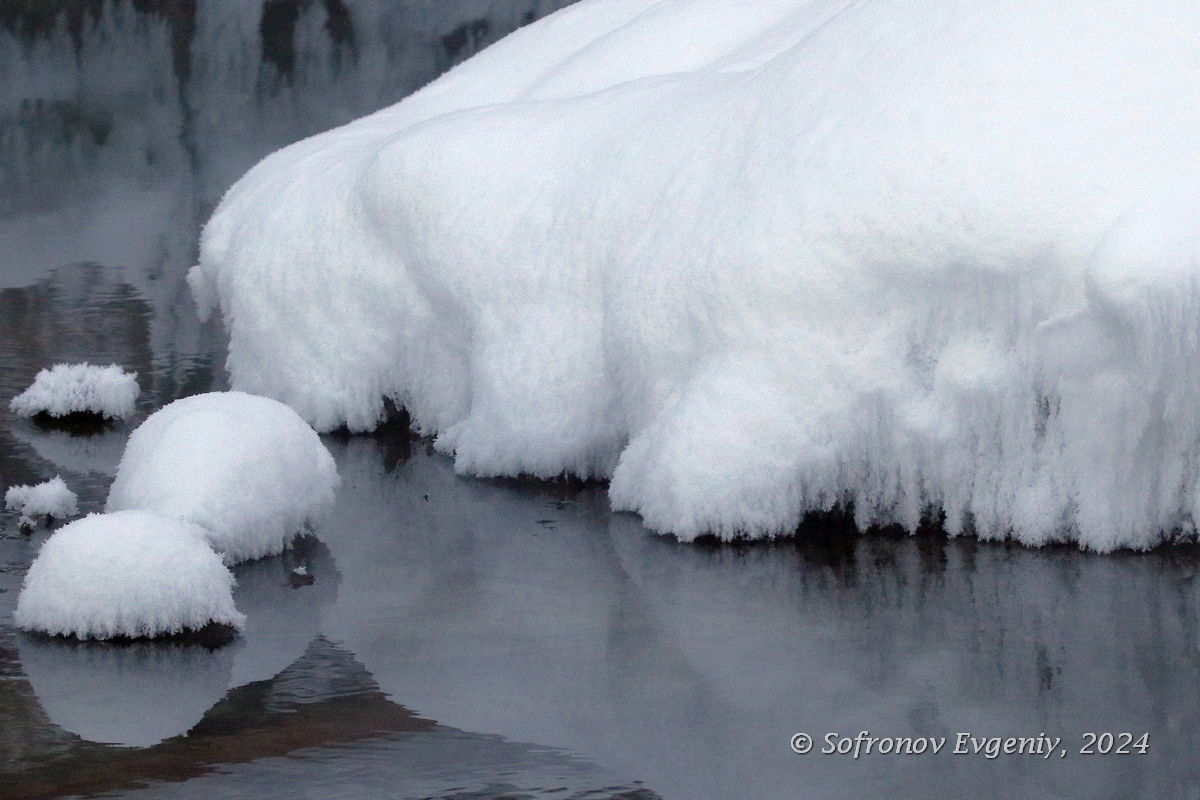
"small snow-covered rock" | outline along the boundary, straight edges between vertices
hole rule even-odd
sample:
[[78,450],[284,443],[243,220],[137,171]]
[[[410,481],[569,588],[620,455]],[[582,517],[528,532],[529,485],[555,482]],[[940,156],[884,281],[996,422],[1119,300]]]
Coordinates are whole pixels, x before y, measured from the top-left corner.
[[113,514],[93,514],[65,526],[46,542],[26,575],[13,619],[21,629],[59,635],[101,639],[120,637],[142,638],[199,630],[213,622],[241,630],[246,619],[235,607],[232,596],[234,577],[205,541],[204,532],[197,526],[142,511],[127,511]]
[[203,394],[179,400],[154,413],[131,435],[107,501],[107,510],[143,509],[203,526],[210,543],[230,564],[280,553],[306,523],[317,523],[332,504],[339,480],[334,461],[314,430],[293,411],[278,401],[237,392]]
[[22,485],[10,487],[5,494],[5,504],[7,510],[16,512],[25,517],[31,517],[48,515],[59,518],[71,517],[77,513],[77,495],[70,490],[59,475],[52,479],[34,486]]
[[31,386],[11,401],[10,410],[17,415],[26,418],[45,413],[52,417],[63,417],[77,412],[91,413],[114,419],[123,419],[131,415],[140,390],[136,381],[137,373],[127,373],[115,364],[104,367],[84,364],[59,364],[39,372]]

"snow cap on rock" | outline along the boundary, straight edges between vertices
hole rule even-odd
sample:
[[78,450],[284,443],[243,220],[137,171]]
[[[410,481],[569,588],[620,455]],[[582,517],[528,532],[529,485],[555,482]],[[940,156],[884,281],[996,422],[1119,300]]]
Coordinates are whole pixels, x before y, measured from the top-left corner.
[[77,513],[77,495],[69,489],[61,477],[57,477],[34,486],[22,485],[10,487],[5,494],[5,509],[30,517],[48,515],[58,518],[70,517]]
[[65,526],[47,540],[26,575],[13,619],[21,629],[56,635],[103,639],[118,637],[145,638],[199,630],[213,622],[241,630],[246,618],[235,608],[232,596],[234,577],[208,545],[200,527],[143,511],[126,511],[112,514],[93,514]]
[[202,526],[209,543],[231,563],[278,554],[307,523],[316,524],[330,507],[339,482],[334,461],[315,431],[288,407],[274,400],[237,392],[216,392],[179,399],[151,415],[130,437],[107,501],[108,512],[137,508]]
[[90,413],[113,419],[124,419],[132,414],[140,390],[136,381],[137,373],[127,373],[115,364],[104,367],[84,363],[80,364],[59,364],[38,373],[33,384],[10,402],[10,411],[21,417],[31,417],[43,412],[52,417],[63,417],[73,413]]

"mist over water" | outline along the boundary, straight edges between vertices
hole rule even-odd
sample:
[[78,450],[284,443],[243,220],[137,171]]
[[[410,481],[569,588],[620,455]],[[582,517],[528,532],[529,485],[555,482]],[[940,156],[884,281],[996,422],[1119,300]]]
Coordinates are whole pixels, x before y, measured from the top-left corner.
[[[235,601],[248,618],[245,635],[224,649],[179,644],[79,645],[20,635],[11,620],[24,572],[51,530],[20,534],[11,515],[0,522],[0,797],[29,798],[105,792],[130,797],[521,797],[728,798],[996,796],[1199,798],[1200,562],[1194,545],[1105,556],[885,531],[860,536],[837,519],[810,522],[794,541],[748,547],[685,545],[649,533],[634,515],[611,513],[601,484],[467,480],[398,422],[367,436],[327,435],[344,484],[329,522],[281,556],[238,566]],[[512,29],[567,3],[478,2],[48,0],[0,7],[0,472],[5,486],[62,476],[80,496],[81,513],[101,510],[127,435],[149,412],[178,397],[227,387],[221,321],[200,325],[183,281],[202,225],[227,187],[260,158],[283,145],[391,104]],[[115,363],[138,372],[142,393],[136,418],[87,438],[13,419],[6,404],[40,369],[61,360]],[[946,737],[938,755],[820,755],[826,733],[855,737],[862,730],[874,736]],[[1065,758],[951,753],[959,731],[982,737],[1061,737]],[[1147,754],[1080,755],[1088,732],[1150,734]],[[799,731],[815,737],[814,752],[797,756],[787,743]],[[310,586],[289,579],[300,565],[315,579]]]
[[[518,26],[568,4],[559,0],[460,2],[393,2],[189,0],[49,0],[0,7],[0,332],[0,346],[16,368],[0,378],[7,397],[28,385],[38,370],[57,360],[114,359],[139,372],[141,387],[154,398],[149,410],[180,396],[225,386],[226,335],[218,320],[201,326],[183,276],[196,259],[199,230],[227,188],[257,161],[282,146],[392,104]],[[95,348],[99,331],[115,325],[128,329],[121,352],[105,353]],[[119,296],[143,308],[113,316],[95,309]],[[0,447],[0,463],[6,463],[11,449]]]

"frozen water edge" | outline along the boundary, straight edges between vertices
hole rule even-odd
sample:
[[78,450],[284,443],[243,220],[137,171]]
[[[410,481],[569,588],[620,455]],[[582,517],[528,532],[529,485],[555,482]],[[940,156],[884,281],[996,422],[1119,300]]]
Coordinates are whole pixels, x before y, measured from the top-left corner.
[[203,315],[219,306],[231,334],[228,364],[235,388],[283,400],[319,429],[371,429],[387,396],[396,399],[466,474],[610,477],[614,507],[639,512],[649,527],[689,540],[701,535],[764,537],[792,532],[805,512],[852,502],[858,526],[899,524],[913,531],[930,508],[944,512],[947,531],[1040,544],[1068,539],[1094,551],[1149,547],[1193,528],[1200,509],[1200,294],[1200,183],[1194,139],[1200,108],[1188,32],[1200,28],[1200,10],[1171,3],[1117,3],[1100,16],[1089,3],[960,5],[762,0],[731,11],[714,2],[584,1],[514,34],[394,107],[272,154],[231,189],[204,231],[201,258],[188,279]]

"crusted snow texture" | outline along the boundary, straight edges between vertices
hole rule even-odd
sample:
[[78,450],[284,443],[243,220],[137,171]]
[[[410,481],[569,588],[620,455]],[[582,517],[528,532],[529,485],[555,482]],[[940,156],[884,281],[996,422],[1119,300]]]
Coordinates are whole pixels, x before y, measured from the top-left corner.
[[69,489],[61,477],[57,475],[55,478],[33,486],[23,485],[10,487],[5,494],[5,509],[30,517],[48,515],[58,518],[70,517],[77,513],[77,495]]
[[113,514],[93,514],[66,525],[45,542],[26,576],[13,618],[21,629],[57,635],[74,635],[81,638],[150,637],[200,629],[213,622],[241,629],[246,618],[235,608],[232,596],[234,577],[206,541],[199,527],[143,511],[127,511]]
[[92,413],[115,419],[124,419],[132,414],[140,390],[136,381],[137,373],[127,373],[116,364],[105,367],[84,364],[58,364],[37,374],[32,385],[10,402],[10,410],[21,417],[30,417],[43,412],[53,417],[61,417],[78,412]]
[[131,434],[105,506],[109,512],[131,509],[148,510],[202,526],[210,543],[230,564],[280,553],[306,523],[317,524],[332,504],[338,478],[334,461],[315,431],[292,410],[278,401],[237,392],[216,392],[180,399],[157,411]]
[[1069,538],[1092,550],[1151,547],[1173,532],[1194,530],[1200,471],[1200,4],[1179,2],[883,0],[866,4],[839,0],[584,0],[511,35],[397,105],[269,156],[230,189],[203,232],[201,258],[188,280],[203,316],[219,307],[231,335],[228,363],[234,387],[281,399],[320,430],[375,426],[386,395],[398,400],[464,473],[610,476],[613,508],[639,511],[649,527],[682,537],[790,534],[805,511],[852,502],[859,525],[895,522],[914,530],[925,512],[943,509],[946,529],[1037,544]]

